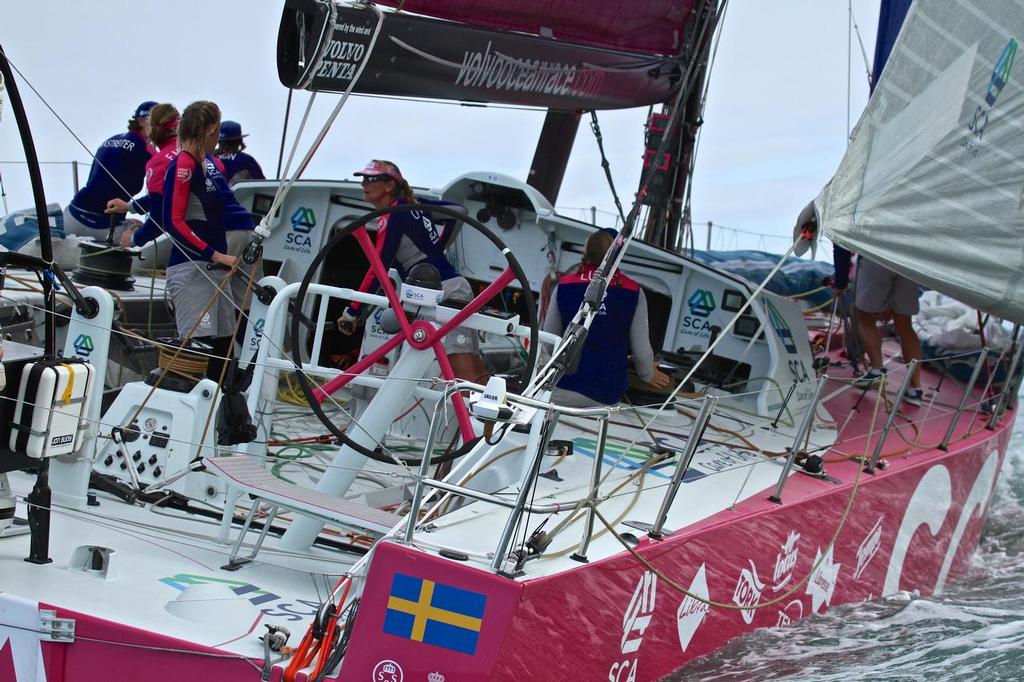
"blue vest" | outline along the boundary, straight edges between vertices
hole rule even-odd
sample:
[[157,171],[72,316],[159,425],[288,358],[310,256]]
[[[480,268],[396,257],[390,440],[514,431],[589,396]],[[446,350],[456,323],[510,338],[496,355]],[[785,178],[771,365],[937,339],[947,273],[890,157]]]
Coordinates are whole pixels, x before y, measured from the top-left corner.
[[219,155],[218,157],[222,162],[224,166],[224,175],[228,183],[232,184],[236,174],[244,171],[248,171],[247,179],[265,179],[264,173],[255,158],[244,152],[235,152]]
[[105,141],[96,152],[87,183],[75,195],[68,207],[70,214],[82,223],[95,229],[109,229],[111,216],[103,213],[108,201],[114,197],[128,201],[142,189],[146,165],[152,155],[152,150],[141,136],[131,131],[113,136]]
[[[627,357],[630,351],[630,330],[639,298],[639,284],[620,273],[614,276],[599,311],[592,324],[580,355],[580,362],[575,373],[565,375],[558,383],[558,387],[579,393],[603,404],[615,404],[622,398],[628,385],[627,372]],[[595,268],[586,265],[581,272],[567,275],[560,279],[556,292],[556,303],[562,320],[566,322],[572,319],[582,302]]]

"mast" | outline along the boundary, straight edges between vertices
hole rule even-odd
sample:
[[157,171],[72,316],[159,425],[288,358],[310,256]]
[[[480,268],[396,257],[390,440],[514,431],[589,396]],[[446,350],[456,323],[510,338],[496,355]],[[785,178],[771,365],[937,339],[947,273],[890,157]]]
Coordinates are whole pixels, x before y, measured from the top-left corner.
[[[707,0],[693,7],[697,17],[687,25],[687,38],[682,54],[689,54],[694,63],[690,82],[681,85],[690,90],[685,102],[682,123],[661,159],[654,159],[653,154],[661,142],[660,127],[654,125],[654,117],[649,122],[644,164],[646,169],[652,162],[657,168],[646,203],[650,208],[644,229],[636,236],[643,241],[670,250],[679,251],[683,248],[685,236],[690,227],[689,204],[689,192],[693,169],[693,158],[697,134],[702,122],[708,61],[713,31],[704,30],[706,23],[717,21],[718,0]],[[656,116],[665,117],[664,113]]]
[[540,192],[551,204],[555,205],[573,147],[580,121],[580,112],[562,112],[548,109],[526,182]]

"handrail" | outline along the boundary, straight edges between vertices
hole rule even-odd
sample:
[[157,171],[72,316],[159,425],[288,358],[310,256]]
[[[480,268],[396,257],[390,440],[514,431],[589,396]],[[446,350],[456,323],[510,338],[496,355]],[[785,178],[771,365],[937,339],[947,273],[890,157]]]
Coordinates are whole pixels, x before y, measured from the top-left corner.
[[797,454],[802,449],[802,441],[808,436],[814,416],[829,378],[828,375],[824,375],[817,380],[816,390],[811,402],[795,434],[794,441],[787,458],[774,492],[768,499],[778,504],[782,504],[782,493]]
[[907,364],[907,368],[901,385],[888,416],[884,427],[878,438],[873,454],[870,460],[866,465],[864,471],[869,474],[873,474],[878,465],[884,444],[893,425],[897,414],[914,375],[918,363],[917,359],[913,359]]

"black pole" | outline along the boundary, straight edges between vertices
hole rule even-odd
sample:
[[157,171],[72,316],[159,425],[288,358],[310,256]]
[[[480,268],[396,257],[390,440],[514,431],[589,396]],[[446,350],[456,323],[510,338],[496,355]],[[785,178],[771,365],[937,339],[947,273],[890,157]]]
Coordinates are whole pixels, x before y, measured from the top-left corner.
[[[13,73],[3,48],[0,45],[0,72],[3,76],[11,107],[19,128],[33,191],[39,231],[42,260],[49,264],[53,263],[53,255],[45,196],[37,156],[28,121]],[[48,550],[50,519],[51,492],[48,486],[48,460],[43,460],[39,463],[36,482],[26,501],[28,509],[28,520],[31,533],[30,552],[26,561],[39,564],[49,563]],[[45,354],[51,357],[55,355],[54,292],[52,279],[44,274],[42,278],[45,312]]]
[[289,88],[287,98],[286,109],[283,126],[276,177],[278,179],[282,179],[282,168],[289,118],[293,92],[294,92],[293,88]]
[[546,116],[526,183],[537,189],[554,206],[568,163],[580,121],[580,112],[566,112],[549,110]]

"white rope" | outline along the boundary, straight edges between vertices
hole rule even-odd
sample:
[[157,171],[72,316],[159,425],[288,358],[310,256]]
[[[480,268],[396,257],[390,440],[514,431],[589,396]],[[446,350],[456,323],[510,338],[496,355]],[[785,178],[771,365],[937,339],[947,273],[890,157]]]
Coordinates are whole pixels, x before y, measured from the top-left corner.
[[[656,410],[654,415],[646,422],[641,433],[635,437],[616,461],[620,461],[635,445],[643,434],[673,400],[718,345],[722,342],[738,320],[752,304],[755,299],[761,294],[769,282],[784,264],[787,257],[792,253],[802,240],[797,240],[790,247],[779,259],[777,263],[734,315],[702,355],[670,394]],[[767,390],[779,390],[775,388]]]

